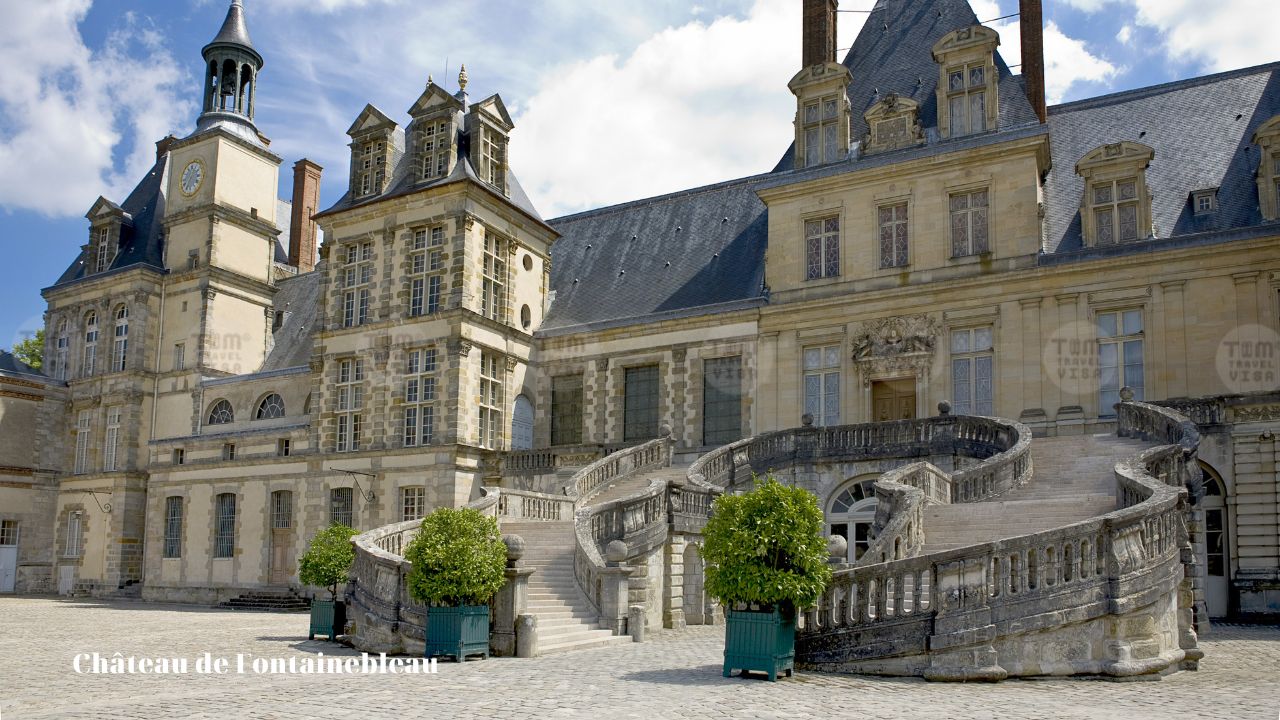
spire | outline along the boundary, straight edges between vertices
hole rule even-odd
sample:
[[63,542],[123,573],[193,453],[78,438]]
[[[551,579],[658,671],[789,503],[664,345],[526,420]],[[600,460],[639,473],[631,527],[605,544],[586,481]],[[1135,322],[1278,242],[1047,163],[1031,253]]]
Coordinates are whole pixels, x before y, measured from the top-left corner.
[[250,39],[244,15],[242,0],[232,0],[228,13],[220,30],[213,40],[203,49],[206,59],[211,49],[219,47],[233,47],[248,51],[257,61],[260,68],[263,63],[262,58],[253,46]]

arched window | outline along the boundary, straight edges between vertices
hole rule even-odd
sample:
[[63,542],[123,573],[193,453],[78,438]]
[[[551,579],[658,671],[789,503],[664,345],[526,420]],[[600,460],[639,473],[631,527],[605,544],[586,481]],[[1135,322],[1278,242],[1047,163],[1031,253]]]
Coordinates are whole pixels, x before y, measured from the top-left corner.
[[215,425],[228,424],[234,422],[234,412],[230,403],[226,400],[218,400],[212,407],[209,413],[207,425]]
[[855,562],[867,549],[871,539],[870,530],[875,517],[876,505],[874,482],[878,475],[854,480],[835,493],[830,503],[827,518],[829,535],[840,535],[848,541],[848,562]]
[[121,305],[116,310],[114,314],[115,319],[112,364],[112,372],[123,372],[126,368],[129,326],[129,311],[127,306]]
[[68,362],[70,337],[69,332],[69,322],[64,319],[59,322],[55,342],[55,355],[53,365],[53,376],[59,380],[66,380],[68,376]]
[[99,335],[97,313],[91,310],[87,315],[85,321],[85,336],[82,372],[82,377],[90,377],[96,373],[97,346]]
[[285,405],[282,398],[279,394],[273,393],[268,395],[259,403],[256,414],[256,419],[260,420],[281,418],[285,416]]

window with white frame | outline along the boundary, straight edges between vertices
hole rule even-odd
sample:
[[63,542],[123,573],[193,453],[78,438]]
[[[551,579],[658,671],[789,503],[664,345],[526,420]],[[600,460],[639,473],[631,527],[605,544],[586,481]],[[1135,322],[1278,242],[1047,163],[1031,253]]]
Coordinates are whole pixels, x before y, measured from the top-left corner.
[[908,262],[908,203],[903,202],[879,207],[878,212],[880,247],[880,267],[883,269],[906,266]]
[[410,295],[409,316],[416,316],[438,312],[440,308],[440,294],[444,269],[443,250],[439,249],[443,244],[443,227],[438,226],[430,229],[420,229],[415,231],[409,259]]
[[287,457],[291,455],[291,438],[281,438],[277,440],[277,446],[276,453],[277,457]]
[[425,487],[419,486],[401,488],[401,521],[408,521],[419,520],[425,516],[426,498]]
[[213,557],[217,559],[230,558],[234,556],[235,546],[236,494],[231,493],[221,493],[215,497],[215,537]]
[[77,558],[82,555],[83,541],[83,523],[81,514],[77,511],[73,511],[68,514],[64,552],[64,557]]
[[163,557],[169,559],[181,557],[183,518],[184,506],[182,497],[176,496],[166,497],[164,542],[163,547]]
[[127,365],[127,358],[129,327],[129,311],[127,306],[121,305],[116,310],[114,314],[115,322],[112,361],[112,372],[121,372],[125,370]]
[[434,405],[436,394],[437,351],[433,349],[417,349],[407,352],[405,374],[405,390],[404,443],[405,447],[426,446],[432,443],[434,428]]
[[1109,416],[1114,414],[1114,406],[1120,402],[1119,390],[1126,386],[1132,388],[1135,400],[1141,401],[1144,396],[1143,338],[1144,334],[1143,310],[1138,309],[1101,312],[1096,315],[1099,358],[1100,415]]
[[91,311],[86,315],[85,324],[85,336],[81,377],[91,377],[96,373],[97,365],[97,349],[99,336],[98,317],[97,312]]
[[373,270],[373,243],[368,242],[348,245],[345,249],[344,266],[341,270],[343,292],[342,299],[342,327],[354,327],[368,323],[369,318],[371,289]]
[[116,245],[110,228],[105,227],[98,230],[97,251],[95,266],[95,272],[100,273],[108,270],[116,255]]
[[271,497],[272,529],[290,529],[293,525],[293,492],[288,490],[272,491]]
[[55,343],[55,353],[53,365],[53,377],[58,380],[66,381],[69,377],[69,361],[70,333],[68,321],[64,319],[59,322]]
[[330,489],[330,524],[353,527],[354,503],[354,492],[352,487],[340,487]]
[[103,472],[115,472],[118,468],[121,422],[122,416],[122,407],[107,408],[103,468]]
[[271,419],[278,419],[286,416],[286,409],[284,399],[277,393],[271,393],[262,399],[258,407],[256,414],[256,419],[260,420]]
[[986,131],[987,103],[987,68],[985,63],[972,63],[947,69],[947,110],[949,119],[950,137],[954,137]]
[[973,328],[957,329],[951,331],[951,358],[954,412],[959,415],[993,416],[993,333],[991,325]]
[[236,445],[233,443],[224,443],[222,450],[222,459],[225,461],[234,461],[236,458]]
[[229,401],[224,399],[218,401],[210,408],[207,425],[215,425],[230,424],[234,422],[234,411]]
[[432,121],[426,123],[422,128],[420,136],[421,159],[420,176],[423,180],[442,177],[446,174],[452,141],[450,130],[450,124],[446,121]]
[[362,359],[347,359],[339,362],[338,367],[337,392],[337,428],[336,439],[338,452],[351,452],[359,449],[361,437],[362,421],[364,366]]
[[74,465],[74,474],[85,474],[89,472],[89,451],[92,432],[92,410],[82,410],[78,413]]
[[804,412],[812,416],[815,426],[830,426],[839,425],[841,421],[840,401],[841,375],[841,354],[839,346],[805,348],[803,352],[804,374]]
[[507,317],[506,308],[507,301],[506,294],[508,241],[494,233],[486,230],[484,243],[482,301],[482,316],[501,322],[506,322]]
[[810,280],[840,276],[840,220],[839,215],[825,218],[813,219],[805,221],[806,279]]
[[959,257],[989,253],[989,190],[984,189],[952,193],[949,199],[951,226],[951,257]]
[[505,400],[504,384],[505,364],[504,360],[496,354],[485,352],[481,356],[479,411],[479,441],[481,446],[492,449],[499,449],[502,441],[503,411]]
[[840,99],[835,94],[806,103],[802,109],[805,167],[811,167],[831,162],[840,159],[839,124],[839,107]]

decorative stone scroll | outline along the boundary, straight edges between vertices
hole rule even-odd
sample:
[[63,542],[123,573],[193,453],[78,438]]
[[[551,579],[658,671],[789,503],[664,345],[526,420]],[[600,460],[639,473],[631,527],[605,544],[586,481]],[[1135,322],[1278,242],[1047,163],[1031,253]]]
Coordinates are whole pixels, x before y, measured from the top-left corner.
[[908,315],[877,319],[863,323],[854,330],[851,341],[852,359],[866,381],[876,377],[885,377],[906,372],[915,375],[926,372],[932,363],[940,331],[936,318],[928,315]]

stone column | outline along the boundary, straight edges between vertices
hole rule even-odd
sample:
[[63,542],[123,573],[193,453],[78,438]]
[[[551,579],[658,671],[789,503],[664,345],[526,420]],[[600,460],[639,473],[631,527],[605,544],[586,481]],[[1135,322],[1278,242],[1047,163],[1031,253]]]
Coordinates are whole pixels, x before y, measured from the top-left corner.
[[684,553],[686,545],[685,535],[671,533],[664,547],[665,560],[664,564],[665,582],[663,626],[669,629],[683,629],[686,624],[684,609]]
[[526,541],[518,535],[505,535],[502,540],[507,546],[507,566],[505,573],[507,580],[494,599],[494,615],[490,632],[490,647],[495,656],[503,657],[518,656],[518,648],[521,643],[519,621],[526,613],[527,607],[528,582],[535,569],[523,566],[520,560],[526,548]]
[[627,620],[629,608],[630,577],[635,568],[624,564],[627,554],[627,547],[622,541],[616,540],[609,543],[606,549],[607,566],[601,572],[601,588],[600,623],[614,635],[627,635]]

